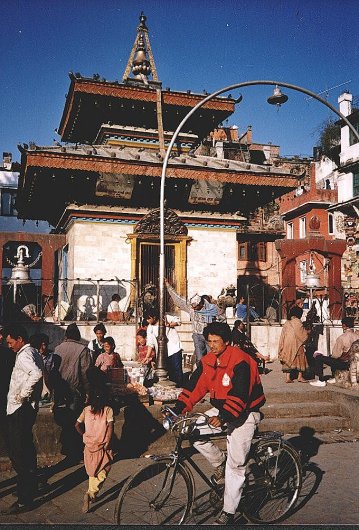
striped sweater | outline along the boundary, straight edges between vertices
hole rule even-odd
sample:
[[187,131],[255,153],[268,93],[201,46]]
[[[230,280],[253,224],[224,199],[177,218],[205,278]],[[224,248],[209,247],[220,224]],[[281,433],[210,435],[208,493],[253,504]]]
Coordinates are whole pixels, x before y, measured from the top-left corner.
[[257,412],[265,402],[265,398],[256,361],[246,353],[234,346],[228,346],[218,359],[214,353],[210,352],[201,359],[196,370],[192,375],[188,383],[180,395],[175,407],[177,413],[187,412],[209,392],[211,404],[219,410],[219,416],[223,422],[231,424],[235,427],[242,425],[246,420],[250,412]]

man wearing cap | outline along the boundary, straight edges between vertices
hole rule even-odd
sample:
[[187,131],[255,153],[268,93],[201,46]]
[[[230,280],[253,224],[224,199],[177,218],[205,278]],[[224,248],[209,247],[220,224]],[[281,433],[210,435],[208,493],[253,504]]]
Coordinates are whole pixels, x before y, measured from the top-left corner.
[[193,338],[196,360],[196,364],[209,351],[203,333],[204,328],[216,318],[219,316],[218,308],[215,304],[208,302],[204,296],[195,295],[188,301],[180,296],[166,280],[165,282],[168,292],[176,306],[189,314],[193,332],[192,337]]

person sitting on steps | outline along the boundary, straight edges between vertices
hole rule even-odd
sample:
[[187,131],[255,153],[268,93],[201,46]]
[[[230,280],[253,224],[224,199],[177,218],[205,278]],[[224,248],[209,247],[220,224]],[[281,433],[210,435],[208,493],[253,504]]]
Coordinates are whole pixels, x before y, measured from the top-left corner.
[[[315,373],[318,379],[309,383],[313,386],[325,387],[327,383],[335,383],[335,370],[349,370],[349,350],[354,341],[358,339],[358,335],[354,330],[354,317],[345,317],[341,320],[343,332],[336,340],[334,344],[331,356],[325,356],[319,353],[315,355],[314,361],[315,365]],[[331,367],[332,377],[326,381],[324,380],[323,369],[324,364]]]

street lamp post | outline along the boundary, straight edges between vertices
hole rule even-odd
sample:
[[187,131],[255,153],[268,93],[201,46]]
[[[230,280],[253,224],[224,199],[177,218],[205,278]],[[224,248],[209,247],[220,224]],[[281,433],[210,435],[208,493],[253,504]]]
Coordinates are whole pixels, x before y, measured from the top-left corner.
[[[165,280],[164,276],[165,270],[165,233],[164,229],[165,191],[165,187],[166,173],[170,155],[173,147],[182,128],[188,120],[195,112],[209,101],[223,93],[248,86],[263,85],[268,85],[275,86],[274,95],[268,98],[268,103],[278,105],[284,103],[288,98],[280,92],[279,87],[285,87],[305,94],[315,99],[326,106],[341,118],[350,129],[359,141],[359,135],[355,128],[343,114],[327,101],[308,89],[292,84],[280,81],[268,80],[254,80],[233,84],[216,91],[207,96],[193,107],[182,120],[174,133],[166,152],[162,167],[160,191],[160,246],[159,269],[159,320],[158,353],[156,373],[160,382],[166,380],[167,376],[166,365],[166,359],[167,355],[166,348],[165,321],[164,323],[165,311]],[[242,99],[242,95],[234,102],[239,103]]]

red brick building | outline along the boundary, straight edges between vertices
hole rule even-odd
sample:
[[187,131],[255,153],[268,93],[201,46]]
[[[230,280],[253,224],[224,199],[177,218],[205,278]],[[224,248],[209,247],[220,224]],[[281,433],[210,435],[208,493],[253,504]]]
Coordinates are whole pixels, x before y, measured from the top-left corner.
[[283,296],[284,303],[294,299],[301,292],[303,296],[309,293],[308,282],[314,287],[316,295],[322,296],[326,293],[329,297],[331,317],[333,319],[339,318],[341,313],[341,259],[346,247],[345,241],[334,238],[333,215],[326,210],[338,201],[338,194],[337,189],[328,189],[318,188],[315,176],[315,164],[311,163],[309,180],[294,191],[282,196],[280,202],[280,211],[285,222],[286,239],[276,241],[276,247],[281,259],[281,265]]

